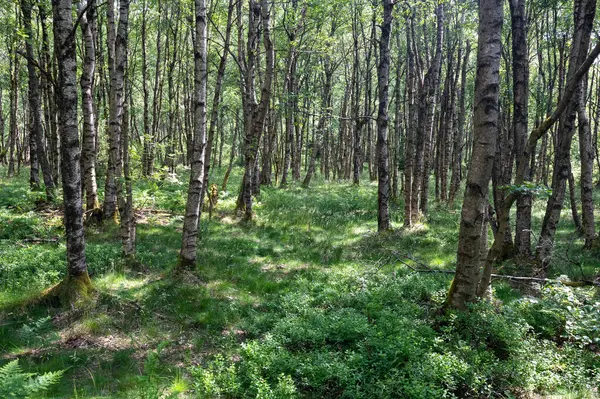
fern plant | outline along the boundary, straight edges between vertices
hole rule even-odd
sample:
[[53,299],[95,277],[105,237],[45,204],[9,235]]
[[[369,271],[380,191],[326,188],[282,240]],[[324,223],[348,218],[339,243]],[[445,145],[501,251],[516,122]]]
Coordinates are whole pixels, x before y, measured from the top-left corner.
[[18,363],[18,360],[13,360],[0,368],[0,398],[30,398],[34,395],[48,389],[59,381],[64,371],[50,372],[40,375],[33,373],[25,373]]

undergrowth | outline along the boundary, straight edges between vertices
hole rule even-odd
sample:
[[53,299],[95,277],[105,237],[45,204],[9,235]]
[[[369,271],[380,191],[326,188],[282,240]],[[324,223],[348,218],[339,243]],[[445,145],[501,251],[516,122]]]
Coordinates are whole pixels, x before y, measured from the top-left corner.
[[[596,291],[557,285],[542,288],[539,296],[528,295],[515,286],[495,282],[493,301],[478,304],[469,312],[444,315],[440,310],[450,282],[450,275],[414,272],[423,265],[443,269],[454,269],[460,208],[435,203],[427,220],[409,231],[401,228],[402,203],[392,204],[392,219],[396,231],[380,236],[376,234],[376,185],[365,181],[359,187],[316,180],[309,190],[292,184],[288,189],[263,188],[256,204],[256,223],[241,224],[233,211],[241,172],[235,169],[227,191],[221,193],[211,221],[206,214],[201,225],[197,272],[172,276],[180,244],[187,175],[182,169],[177,179],[136,181],[134,192],[138,223],[138,259],[149,268],[147,273],[127,269],[120,257],[119,235],[114,226],[90,226],[86,232],[88,265],[97,296],[95,306],[69,311],[29,303],[45,289],[63,279],[66,268],[64,234],[58,204],[39,207],[40,192],[29,192],[25,174],[0,183],[0,367],[18,359],[25,373],[64,372],[62,378],[36,397],[71,398],[338,398],[511,398],[555,394],[584,399],[596,395],[599,384],[600,306]],[[572,279],[595,275],[600,267],[597,254],[581,251],[581,240],[571,240],[572,224],[566,212],[559,226],[553,275],[566,274]],[[505,274],[525,272],[509,262],[498,271]],[[534,230],[539,226],[543,204],[535,203]],[[212,179],[219,185],[223,171],[216,170]]]

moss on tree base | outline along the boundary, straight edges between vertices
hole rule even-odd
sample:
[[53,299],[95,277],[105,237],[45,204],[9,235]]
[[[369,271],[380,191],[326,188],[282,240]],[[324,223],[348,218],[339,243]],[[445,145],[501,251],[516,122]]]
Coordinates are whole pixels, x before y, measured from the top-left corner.
[[86,211],[86,218],[85,220],[87,225],[90,225],[99,226],[103,223],[104,219],[104,217],[102,209],[98,206],[90,210]]
[[129,255],[124,255],[124,261],[125,267],[132,271],[139,272],[147,273],[149,271],[148,267],[141,262],[137,258],[134,254],[127,254]]
[[69,307],[71,308],[85,306],[91,302],[95,295],[95,290],[92,285],[91,280],[88,274],[86,273],[76,276],[67,276],[58,284],[42,293],[42,301],[60,306]]
[[178,274],[184,272],[192,272],[196,270],[196,261],[195,259],[193,260],[185,258],[179,255],[177,264],[174,270],[174,274]]

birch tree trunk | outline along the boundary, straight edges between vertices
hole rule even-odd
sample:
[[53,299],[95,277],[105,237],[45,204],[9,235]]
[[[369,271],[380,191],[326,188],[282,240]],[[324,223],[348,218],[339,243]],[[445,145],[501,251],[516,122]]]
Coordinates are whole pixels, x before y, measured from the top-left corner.
[[[509,0],[511,14],[512,36],[512,57],[514,104],[513,124],[514,134],[514,145],[516,154],[522,153],[527,140],[528,128],[529,78],[529,66],[527,38],[527,24],[525,8],[525,0]],[[515,244],[518,254],[525,257],[531,257],[531,219],[532,195],[524,194],[517,199],[517,205],[515,235]],[[531,180],[530,171],[527,166],[531,160],[517,157],[517,169],[523,161],[527,169],[525,175],[527,181]]]
[[33,46],[32,42],[33,38],[31,23],[31,14],[32,8],[29,0],[21,0],[21,7],[23,15],[23,22],[25,34],[27,35],[26,44],[27,64],[29,84],[28,94],[29,98],[29,110],[31,114],[30,139],[35,145],[35,154],[31,154],[32,160],[35,155],[42,169],[42,173],[47,197],[49,201],[53,200],[55,196],[55,187],[50,164],[47,153],[44,139],[42,121],[41,94],[40,86],[35,65]]
[[407,76],[406,80],[408,103],[408,113],[406,135],[404,178],[404,227],[411,227],[414,221],[415,211],[413,211],[414,202],[413,196],[417,194],[413,191],[413,179],[414,175],[413,164],[415,157],[415,147],[414,142],[417,125],[417,108],[415,100],[416,96],[416,64],[412,41],[413,40],[412,31],[412,15],[407,21],[406,27],[407,45]]
[[58,71],[57,91],[58,123],[60,138],[61,171],[64,202],[64,221],[66,233],[67,275],[63,281],[62,299],[71,303],[88,295],[91,288],[91,282],[87,271],[82,203],[79,136],[78,132],[76,59],[71,0],[52,0],[53,16],[54,39]]
[[455,197],[460,185],[462,164],[464,133],[466,114],[465,98],[466,94],[467,74],[471,48],[471,44],[467,40],[464,58],[462,62],[460,91],[459,92],[459,105],[457,125],[457,132],[454,138],[453,149],[453,157],[451,182],[449,194],[449,203],[454,203]]
[[[19,68],[19,59],[16,55],[13,57],[9,57],[10,63],[10,77],[11,81],[10,92],[10,103],[9,126],[8,150],[9,154],[8,163],[8,177],[15,175],[15,154],[18,138],[17,114],[18,102],[18,86],[19,76],[18,72]],[[13,52],[12,48],[10,52]]]
[[192,155],[190,160],[191,170],[183,229],[182,241],[177,270],[193,270],[196,266],[196,258],[199,224],[201,213],[201,204],[204,193],[203,189],[206,155],[206,123],[207,117],[206,113],[207,83],[207,21],[206,0],[195,0],[195,31],[196,29],[194,48],[194,132],[192,144]]
[[585,241],[585,248],[591,248],[594,244],[594,240],[596,239],[594,213],[593,192],[593,169],[594,155],[592,141],[592,136],[589,122],[586,111],[585,96],[586,92],[585,85],[581,91],[578,110],[579,134],[579,145],[581,168],[581,179],[580,184],[582,208],[582,224]]
[[[83,38],[83,66],[80,81],[83,118],[82,163],[86,201],[86,210],[92,214],[88,214],[88,220],[93,220],[100,223],[101,217],[101,213],[98,200],[96,174],[96,150],[97,146],[96,119],[93,95],[96,53],[92,28],[95,23],[95,0],[90,0],[90,3],[85,0],[81,2],[79,7],[82,14],[80,21],[80,25]],[[89,11],[84,11],[89,4]]]
[[499,101],[499,87],[500,83],[499,72],[502,45],[501,34],[503,19],[503,0],[481,0],[479,4],[479,17],[477,63],[477,69],[475,85],[473,127],[473,148],[462,209],[457,256],[456,274],[449,291],[446,306],[450,308],[465,309],[468,303],[474,301],[479,280],[482,257],[487,251],[487,221],[488,193],[496,147],[498,131]]
[[6,159],[5,155],[6,151],[5,146],[5,124],[4,113],[2,103],[2,97],[3,91],[1,87],[0,89],[0,164],[2,164],[6,163]]
[[120,125],[119,116],[117,112],[117,77],[115,55],[116,34],[115,29],[114,5],[113,0],[109,0],[106,13],[107,19],[107,37],[108,59],[109,85],[108,106],[109,110],[108,127],[108,162],[104,196],[105,196],[103,213],[104,218],[116,220],[117,216],[117,182],[120,171]]
[[[120,217],[122,252],[127,261],[133,264],[135,253],[135,231],[133,209],[131,193],[131,181],[129,175],[129,117],[125,92],[126,82],[125,77],[127,66],[129,15],[130,0],[119,0],[119,18],[115,46],[115,66],[114,70],[115,96],[114,103],[115,107],[111,112],[111,135],[118,140],[118,149],[115,179],[115,186]],[[124,165],[127,169],[127,175],[124,176],[126,185],[124,194],[122,175]]]
[[[269,5],[269,0],[249,0],[249,6],[248,51],[246,63],[244,69],[244,85],[243,89],[244,95],[245,132],[244,143],[244,172],[241,191],[237,206],[238,210],[243,210],[244,214],[243,218],[247,221],[252,220],[252,190],[255,165],[259,149],[260,140],[272,91],[272,83],[274,71],[274,61],[275,53],[271,36]],[[255,86],[255,74],[258,61],[257,57],[258,43],[258,29],[260,24],[262,28],[262,34],[265,51],[265,69],[261,89],[260,103],[256,101]]]
[[378,77],[379,103],[377,119],[377,148],[378,182],[378,231],[383,231],[391,229],[389,214],[389,199],[390,191],[388,145],[387,141],[388,131],[388,119],[390,50],[390,41],[393,7],[394,3],[390,0],[382,0],[383,8],[383,22],[381,26],[381,37],[379,42],[380,52],[379,63],[377,73]]
[[[566,108],[560,119],[554,156],[554,163],[552,179],[552,194],[548,200],[540,234],[539,244],[536,250],[536,259],[539,264],[539,270],[536,271],[536,275],[543,278],[547,275],[553,250],[554,238],[566,194],[566,182],[569,178],[570,168],[570,153],[572,140],[575,128],[575,121],[579,105],[580,95],[573,95],[566,105]],[[571,50],[567,75],[567,81],[573,81],[577,71],[583,64],[587,56],[596,8],[596,0],[575,0],[574,15],[575,30]],[[575,86],[575,94],[581,90],[581,81]]]

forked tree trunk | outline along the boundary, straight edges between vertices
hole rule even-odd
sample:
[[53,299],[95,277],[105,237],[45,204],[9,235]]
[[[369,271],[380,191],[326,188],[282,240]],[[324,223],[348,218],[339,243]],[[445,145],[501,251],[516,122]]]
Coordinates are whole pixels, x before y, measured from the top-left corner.
[[468,303],[475,300],[477,287],[479,282],[482,257],[487,253],[487,243],[483,241],[487,238],[487,222],[488,192],[496,146],[498,131],[499,101],[499,71],[502,45],[501,38],[503,19],[503,0],[481,0],[479,4],[479,24],[478,35],[477,68],[475,84],[473,125],[473,150],[467,177],[467,184],[462,208],[457,255],[456,274],[449,291],[446,305],[448,308],[465,309]]
[[[244,211],[243,219],[247,221],[252,220],[252,200],[254,175],[261,137],[271,95],[274,70],[274,49],[271,34],[269,7],[269,0],[249,0],[248,54],[242,72],[245,77],[242,89],[244,94],[245,135],[244,140],[244,172],[240,194],[236,209]],[[260,102],[257,102],[255,92],[255,78],[258,61],[258,43],[259,25],[262,29],[262,36],[265,49],[265,68],[261,88]]]

